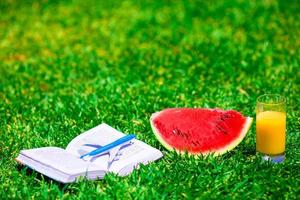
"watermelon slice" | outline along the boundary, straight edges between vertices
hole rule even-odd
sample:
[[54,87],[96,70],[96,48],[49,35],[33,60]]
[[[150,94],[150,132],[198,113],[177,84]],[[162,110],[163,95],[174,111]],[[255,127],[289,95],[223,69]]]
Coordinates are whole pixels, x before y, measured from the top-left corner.
[[150,120],[153,131],[158,139],[162,144],[165,147],[169,150],[174,150],[180,153],[188,152],[189,154],[196,155],[203,154],[201,155],[213,154],[214,156],[221,155],[233,149],[242,141],[249,129],[252,123],[252,117],[245,117],[239,112],[232,110],[225,111],[220,109],[190,108],[169,108],[153,114]]

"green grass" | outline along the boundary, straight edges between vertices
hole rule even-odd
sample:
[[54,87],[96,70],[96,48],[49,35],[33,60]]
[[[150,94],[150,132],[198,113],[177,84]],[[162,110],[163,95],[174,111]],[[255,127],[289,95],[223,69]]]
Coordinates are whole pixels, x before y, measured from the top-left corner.
[[[0,199],[14,198],[47,199],[63,198],[68,199],[86,198],[117,199],[207,199],[214,198],[239,199],[243,198],[282,199],[300,199],[300,114],[299,110],[300,100],[300,6],[299,1],[246,1],[237,0],[215,1],[85,1],[45,1],[35,2],[27,1],[1,0],[0,5],[0,192]],[[283,164],[275,165],[261,162],[259,156],[255,154],[255,123],[241,144],[228,154],[217,158],[197,159],[179,156],[164,149],[155,138],[150,127],[149,118],[153,112],[169,107],[219,107],[225,109],[236,109],[245,115],[255,117],[255,102],[257,97],[265,93],[280,93],[288,98],[288,106],[286,160]],[[136,133],[138,138],[163,151],[165,155],[163,159],[133,172],[130,176],[121,178],[111,174],[107,175],[103,181],[82,181],[64,186],[48,180],[36,173],[27,174],[26,170],[18,167],[14,159],[22,149],[50,146],[66,147],[69,141],[80,133],[101,123],[105,122],[126,133]]]

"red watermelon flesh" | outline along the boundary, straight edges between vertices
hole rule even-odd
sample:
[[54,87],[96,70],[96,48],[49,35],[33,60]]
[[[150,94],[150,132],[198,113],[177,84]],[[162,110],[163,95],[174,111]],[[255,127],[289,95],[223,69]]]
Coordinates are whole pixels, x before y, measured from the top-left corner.
[[193,154],[204,154],[212,153],[215,155],[220,155],[234,148],[242,141],[250,127],[253,119],[249,117],[244,117],[241,113],[231,110],[226,111],[219,109],[191,108],[169,108],[153,114],[150,120],[153,131],[160,142],[169,150],[175,150],[181,153],[186,152]]

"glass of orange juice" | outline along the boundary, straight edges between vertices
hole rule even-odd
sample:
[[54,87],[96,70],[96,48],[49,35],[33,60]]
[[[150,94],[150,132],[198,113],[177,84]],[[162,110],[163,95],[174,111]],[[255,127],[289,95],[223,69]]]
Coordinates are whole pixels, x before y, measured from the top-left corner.
[[280,163],[284,161],[285,157],[285,152],[286,130],[286,100],[283,96],[276,94],[264,94],[266,95],[259,96],[257,100],[256,111],[256,151],[263,155],[263,160],[268,160],[274,163]]

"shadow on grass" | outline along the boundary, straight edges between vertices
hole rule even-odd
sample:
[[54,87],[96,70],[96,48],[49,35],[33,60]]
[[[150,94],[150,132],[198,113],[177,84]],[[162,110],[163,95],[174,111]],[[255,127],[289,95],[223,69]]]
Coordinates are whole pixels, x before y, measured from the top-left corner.
[[23,173],[23,172],[28,176],[34,175],[37,180],[46,182],[50,184],[55,184],[61,189],[65,188],[68,184],[65,184],[52,179],[39,173],[28,167],[20,164],[18,164],[17,167],[16,167],[19,172]]
[[235,156],[237,154],[239,154],[246,157],[255,156],[256,154],[256,149],[254,148],[248,148],[240,149],[236,148],[238,149],[232,150],[222,155],[223,160],[224,159],[228,159]]
[[19,164],[18,164],[16,168],[20,173],[24,173],[28,176],[35,176],[35,180],[36,179],[41,182],[45,182],[49,184],[54,184],[63,192],[69,191],[68,187],[73,183],[63,183],[59,182],[41,174],[26,166]]
[[[56,185],[60,191],[64,193],[66,192],[73,193],[73,194],[77,192],[74,191],[74,185],[86,182],[91,182],[91,180],[89,180],[83,177],[81,177],[75,181],[71,183],[62,183],[48,177],[28,167],[21,164],[17,164],[16,168],[19,172],[24,174],[28,176],[34,176],[34,179],[39,182],[44,182],[50,185]],[[100,180],[100,179],[96,180],[93,180],[93,182],[98,181],[100,181],[104,183],[105,185],[106,180],[104,179]]]

